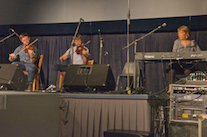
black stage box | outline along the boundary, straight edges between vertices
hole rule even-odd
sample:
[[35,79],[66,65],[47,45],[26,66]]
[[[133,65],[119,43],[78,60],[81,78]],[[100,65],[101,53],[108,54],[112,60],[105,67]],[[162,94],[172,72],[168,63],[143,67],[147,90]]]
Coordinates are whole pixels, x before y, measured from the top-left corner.
[[0,91],[0,137],[58,137],[58,133],[59,113],[59,98],[58,94],[41,93],[13,91]]
[[92,89],[100,91],[105,91],[114,90],[115,88],[115,82],[112,71],[110,67],[110,65],[102,64],[103,65],[95,64],[93,65],[69,65],[66,71],[66,74],[63,85],[65,90],[68,91],[84,91],[88,89]]
[[194,123],[186,123],[177,122],[173,123],[170,123],[169,128],[169,137],[198,137],[198,124]]
[[28,76],[24,75],[23,71],[19,65],[17,64],[0,64],[0,87],[1,89],[10,90],[16,90],[20,91],[21,90],[25,90],[28,86],[28,82],[27,77]]
[[153,133],[144,131],[140,131],[126,130],[107,130],[109,131],[104,131],[104,137],[152,137],[154,136]]

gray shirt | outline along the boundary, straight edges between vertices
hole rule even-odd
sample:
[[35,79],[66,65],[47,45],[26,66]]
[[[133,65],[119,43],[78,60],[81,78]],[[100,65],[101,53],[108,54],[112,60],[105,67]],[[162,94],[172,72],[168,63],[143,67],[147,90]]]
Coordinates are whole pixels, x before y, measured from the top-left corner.
[[[16,55],[18,53],[19,53],[19,57],[21,62],[30,63],[31,63],[30,58],[30,57],[29,53],[28,53],[24,51],[22,51],[24,46],[23,44],[19,46],[18,46],[13,53]],[[37,48],[34,46],[33,45],[35,56],[34,54],[34,58],[37,58]],[[17,58],[16,56],[15,59]],[[23,52],[20,52],[21,51]]]
[[185,47],[181,44],[181,40],[177,39],[177,41],[176,39],[173,46],[173,50],[171,51],[176,52],[185,52],[183,51],[187,52],[200,51],[201,51],[198,45],[195,41],[196,40],[191,40],[190,42],[186,47],[186,49],[183,48]]

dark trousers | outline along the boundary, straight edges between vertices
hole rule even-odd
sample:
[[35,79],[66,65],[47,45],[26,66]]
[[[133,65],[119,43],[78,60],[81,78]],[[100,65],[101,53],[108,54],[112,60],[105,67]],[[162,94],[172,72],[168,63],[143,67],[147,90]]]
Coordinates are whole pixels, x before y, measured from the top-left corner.
[[186,78],[188,76],[189,76],[190,73],[195,71],[195,63],[191,62],[183,62],[177,63],[178,62],[170,64],[173,66],[170,66],[169,77],[168,75],[169,80],[168,78],[168,83],[170,84],[174,83],[175,79],[175,75],[178,74],[184,74]]
[[68,65],[64,65],[57,64],[53,65],[51,73],[51,76],[49,81],[49,85],[56,85],[57,75],[58,71],[63,72],[61,71],[66,71]]

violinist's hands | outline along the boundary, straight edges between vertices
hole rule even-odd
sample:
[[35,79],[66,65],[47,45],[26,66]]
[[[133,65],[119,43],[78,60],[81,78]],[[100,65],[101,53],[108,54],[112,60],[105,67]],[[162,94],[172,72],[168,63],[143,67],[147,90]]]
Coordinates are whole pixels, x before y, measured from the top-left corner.
[[82,53],[82,55],[88,59],[90,57],[90,53],[87,52],[87,50],[83,50]]
[[36,58],[33,57],[37,54],[33,51],[34,50],[28,49],[28,51],[30,58],[30,62],[34,64],[36,62]]
[[58,58],[60,59],[58,60],[63,61],[65,60],[69,57],[71,56],[66,53],[63,54],[63,55]]
[[9,55],[9,61],[14,61],[15,56],[16,55],[12,53],[10,54]]
[[87,53],[86,49],[85,51],[84,49],[82,52],[83,55],[86,55]]
[[33,50],[28,49],[28,52],[31,58],[32,57],[35,55],[36,55]]
[[59,60],[62,61],[64,60],[62,55],[61,57],[60,55]]
[[12,53],[10,54],[9,55],[10,58],[14,58],[15,56],[16,55]]

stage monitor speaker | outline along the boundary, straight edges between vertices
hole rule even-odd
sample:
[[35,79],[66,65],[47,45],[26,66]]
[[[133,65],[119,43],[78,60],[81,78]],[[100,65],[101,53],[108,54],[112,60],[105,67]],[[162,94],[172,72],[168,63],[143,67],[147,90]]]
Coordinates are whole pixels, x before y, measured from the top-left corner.
[[198,137],[198,124],[194,123],[181,123],[175,122],[177,123],[170,123],[169,132],[169,137]]
[[69,65],[66,71],[66,74],[63,85],[65,90],[69,92],[70,91],[85,91],[91,89],[94,91],[111,91],[115,89],[115,82],[112,71],[109,64],[108,65],[104,64],[98,65],[100,64],[96,64],[92,65]]
[[17,64],[0,64],[0,89],[5,90],[19,90],[17,91],[25,90],[28,86],[27,76],[25,75],[24,75],[23,71],[19,65]]
[[141,131],[127,130],[107,130],[109,131],[104,131],[104,137],[152,137],[154,136],[153,133],[145,131]]
[[59,110],[60,110],[59,106],[60,100],[58,94],[38,93],[27,92],[5,91],[1,91],[0,94],[0,98],[4,98],[2,99],[4,108],[0,110],[0,137],[59,137],[58,132],[59,128],[61,132],[61,119],[59,116]]

